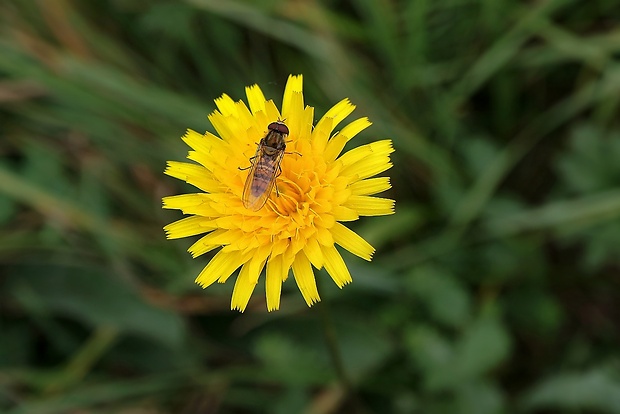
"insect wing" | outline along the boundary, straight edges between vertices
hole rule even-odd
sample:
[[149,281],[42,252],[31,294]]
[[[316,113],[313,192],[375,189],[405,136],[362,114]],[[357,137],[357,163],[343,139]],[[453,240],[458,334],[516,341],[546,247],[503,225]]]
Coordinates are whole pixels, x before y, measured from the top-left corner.
[[271,193],[276,179],[277,173],[284,151],[280,151],[272,155],[266,155],[260,145],[245,183],[242,200],[245,207],[253,211],[258,211],[263,207]]

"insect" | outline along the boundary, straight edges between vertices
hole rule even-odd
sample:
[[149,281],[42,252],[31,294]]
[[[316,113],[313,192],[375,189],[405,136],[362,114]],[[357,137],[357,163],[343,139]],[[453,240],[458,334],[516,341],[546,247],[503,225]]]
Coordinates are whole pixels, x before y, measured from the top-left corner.
[[288,127],[282,121],[277,121],[269,124],[266,136],[260,140],[254,157],[250,158],[251,166],[249,167],[250,171],[246,180],[243,193],[242,200],[245,207],[253,211],[258,211],[264,206],[275,184],[276,178],[281,172],[280,164],[286,149],[286,145],[285,140],[289,133]]

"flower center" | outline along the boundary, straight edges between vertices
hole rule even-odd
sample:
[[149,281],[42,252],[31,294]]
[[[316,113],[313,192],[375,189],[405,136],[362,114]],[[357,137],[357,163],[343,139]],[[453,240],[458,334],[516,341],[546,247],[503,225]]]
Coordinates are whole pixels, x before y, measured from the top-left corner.
[[282,175],[283,176],[278,177],[276,181],[277,191],[280,196],[273,197],[275,212],[282,216],[291,216],[291,214],[299,211],[302,207],[302,203],[306,201],[305,198],[304,192],[298,184]]

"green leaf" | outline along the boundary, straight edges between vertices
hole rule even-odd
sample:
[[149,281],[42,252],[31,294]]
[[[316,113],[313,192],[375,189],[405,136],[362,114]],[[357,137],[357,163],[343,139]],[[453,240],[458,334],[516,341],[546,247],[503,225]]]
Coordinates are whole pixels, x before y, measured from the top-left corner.
[[563,373],[552,376],[534,386],[522,401],[523,406],[529,410],[549,409],[572,410],[593,410],[597,412],[615,414],[620,412],[620,372],[616,366],[595,368],[589,371],[581,373]]
[[[335,328],[338,346],[342,355],[343,364],[347,373],[353,382],[358,381],[362,379],[371,372],[381,366],[382,363],[386,361],[393,351],[393,347],[392,343],[382,330],[379,324],[371,324],[370,321],[360,319],[357,315],[340,314],[335,321]],[[368,334],[370,330],[373,334]]]
[[589,124],[585,124],[577,127],[572,133],[568,150],[557,160],[556,167],[560,177],[560,186],[573,193],[592,192],[616,188],[620,180],[620,131],[616,130],[608,132]]
[[13,216],[17,210],[15,203],[9,198],[0,193],[0,224],[3,225],[7,223]]
[[261,336],[254,344],[254,353],[262,363],[264,371],[271,377],[276,378],[290,386],[304,386],[324,383],[329,377],[330,371],[329,366],[321,355],[321,350],[304,343],[298,342],[291,338],[278,333],[269,333]]
[[465,383],[458,389],[456,396],[452,413],[467,414],[473,413],[480,414],[497,414],[504,413],[504,397],[502,392],[499,387],[488,381],[474,381]]
[[488,166],[496,156],[498,151],[493,142],[486,138],[482,137],[471,137],[469,140],[460,142],[465,158],[466,165],[471,175],[475,177],[483,174]]
[[420,302],[426,307],[433,318],[438,322],[446,325],[450,327],[458,327],[463,325],[470,317],[471,309],[470,299],[468,293],[459,281],[451,275],[438,267],[428,266],[422,266],[414,269],[409,278],[408,283],[408,287]]
[[508,355],[510,348],[510,339],[502,322],[494,309],[485,309],[481,315],[472,323],[464,333],[457,345],[454,364],[454,373],[456,377],[460,377],[464,379],[476,377],[484,374],[497,367]]
[[425,374],[425,384],[429,391],[438,391],[448,389],[456,389],[467,383],[482,377],[498,366],[508,355],[510,347],[510,342],[507,332],[493,309],[487,309],[472,322],[454,344],[451,344],[434,330],[427,328],[419,328],[409,333],[408,338],[409,350],[415,361]]
[[530,334],[537,335],[542,338],[553,338],[558,332],[563,320],[562,308],[558,300],[552,295],[533,288],[525,288],[508,294],[506,298],[505,305],[511,319],[514,321],[517,328]]
[[39,307],[55,315],[69,317],[93,326],[107,325],[126,333],[144,336],[159,341],[168,346],[175,347],[180,345],[186,334],[182,318],[171,311],[155,307],[147,302],[133,289],[112,275],[106,275],[94,269],[62,267],[33,266],[23,266],[20,272],[9,278],[9,289],[16,294],[17,300],[21,302],[22,293],[36,299]]
[[439,372],[445,370],[451,363],[454,359],[454,350],[452,344],[436,330],[429,326],[420,325],[410,329],[406,334],[406,343],[410,356],[427,378],[433,378],[435,372]]

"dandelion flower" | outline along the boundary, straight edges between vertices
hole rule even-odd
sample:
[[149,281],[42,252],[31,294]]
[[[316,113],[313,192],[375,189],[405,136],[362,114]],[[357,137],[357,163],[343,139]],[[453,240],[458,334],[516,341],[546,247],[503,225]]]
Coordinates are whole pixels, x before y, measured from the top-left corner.
[[[304,105],[301,75],[291,76],[285,87],[281,113],[272,100],[267,100],[257,85],[245,88],[249,107],[242,101],[235,101],[225,94],[215,101],[217,110],[208,116],[219,137],[206,131],[204,135],[189,129],[183,139],[191,149],[187,158],[196,163],[169,161],[165,173],[195,186],[203,192],[164,197],[163,208],[178,209],[189,216],[163,227],[169,239],[203,235],[187,250],[195,257],[219,249],[195,281],[204,288],[216,282],[223,283],[240,267],[232,293],[231,308],[244,311],[262,272],[265,267],[266,304],[269,311],[279,309],[282,283],[288,278],[290,269],[308,307],[320,300],[312,265],[317,269],[324,268],[340,289],[353,279],[336,245],[370,262],[375,249],[360,236],[341,223],[367,216],[387,215],[394,213],[394,200],[372,196],[390,188],[389,177],[372,177],[392,167],[389,156],[393,151],[391,140],[383,140],[360,146],[340,155],[347,142],[372,124],[367,118],[359,118],[334,133],[335,128],[356,108],[347,98],[334,105],[313,127],[314,107]],[[245,184],[256,160],[257,145],[272,127],[288,134],[275,181],[263,206],[256,210],[244,206],[243,196]],[[273,122],[286,124],[273,126]]]

